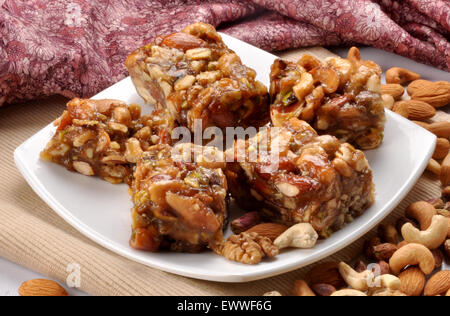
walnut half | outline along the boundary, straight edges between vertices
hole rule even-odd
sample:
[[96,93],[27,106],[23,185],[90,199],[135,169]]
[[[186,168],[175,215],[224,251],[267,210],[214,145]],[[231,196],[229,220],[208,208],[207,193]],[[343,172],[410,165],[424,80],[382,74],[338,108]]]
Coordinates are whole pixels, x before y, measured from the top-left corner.
[[240,233],[242,234],[230,236],[221,249],[221,254],[229,260],[235,261],[246,264],[258,264],[264,256],[270,257],[274,257],[279,254],[279,249],[272,242],[269,238],[261,236],[256,233]]

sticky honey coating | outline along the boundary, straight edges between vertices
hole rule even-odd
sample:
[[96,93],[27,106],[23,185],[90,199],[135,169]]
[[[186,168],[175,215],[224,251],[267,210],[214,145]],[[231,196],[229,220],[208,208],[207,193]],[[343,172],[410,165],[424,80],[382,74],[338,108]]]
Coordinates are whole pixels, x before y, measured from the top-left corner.
[[[272,127],[258,134],[252,139],[244,141],[237,141],[234,148],[235,162],[227,165],[226,173],[231,194],[244,209],[258,211],[262,217],[269,221],[290,225],[298,223],[310,223],[322,238],[326,238],[365,211],[374,202],[374,185],[372,181],[372,172],[363,152],[346,143],[341,143],[336,137],[325,135],[320,137],[307,122],[294,118],[285,122],[281,128]],[[259,148],[256,156],[251,156],[255,148]]]
[[57,131],[41,154],[41,158],[47,161],[59,164],[65,167],[69,170],[77,172],[87,176],[97,176],[114,184],[131,181],[132,165],[136,163],[140,156],[146,149],[155,144],[171,142],[170,132],[173,126],[164,113],[159,110],[148,116],[141,116],[141,108],[137,105],[127,105],[122,101],[106,99],[102,100],[74,99],[67,103],[67,109],[55,122]]
[[209,127],[217,127],[222,128],[238,126],[247,127],[251,126],[259,127],[264,125],[270,121],[269,106],[269,98],[267,88],[260,82],[256,80],[256,72],[243,64],[240,58],[224,44],[221,37],[211,25],[203,23],[197,23],[187,27],[181,32],[157,38],[154,43],[143,47],[132,53],[126,61],[126,65],[138,93],[148,102],[154,105],[158,109],[167,109],[175,121],[194,132],[195,119],[200,121],[203,130]]
[[349,50],[348,58],[332,57],[327,59],[323,62],[310,55],[304,55],[296,63],[279,59],[274,62],[271,69],[271,82],[270,93],[272,101],[271,110],[272,123],[276,126],[281,126],[291,118],[295,117],[308,122],[317,130],[319,134],[335,136],[344,142],[348,142],[360,149],[366,150],[376,148],[382,143],[385,120],[385,115],[383,101],[381,97],[381,69],[375,62],[362,60],[358,49],[354,47]]
[[[227,222],[228,199],[227,186],[227,181],[221,168],[224,168],[224,160],[207,161],[203,159],[198,159],[193,150],[179,151],[167,145],[155,145],[145,152],[137,164],[131,191],[134,203],[134,207],[132,211],[132,225],[133,231],[130,244],[133,248],[148,251],[157,251],[161,249],[184,252],[198,252],[208,247],[216,252],[222,245],[222,231]],[[205,148],[199,146],[200,152]],[[184,152],[178,156],[178,152]]]

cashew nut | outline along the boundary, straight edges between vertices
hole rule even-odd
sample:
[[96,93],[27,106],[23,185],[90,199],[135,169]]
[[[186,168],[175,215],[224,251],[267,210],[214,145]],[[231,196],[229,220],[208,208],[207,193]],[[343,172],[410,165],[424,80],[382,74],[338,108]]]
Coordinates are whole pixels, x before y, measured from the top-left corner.
[[420,201],[410,204],[405,212],[406,217],[417,220],[419,223],[422,230],[428,229],[431,224],[433,216],[438,214],[435,208],[432,204],[424,201]]
[[379,289],[370,293],[369,292],[370,296],[375,296],[373,297],[380,296],[401,296],[406,296],[406,294],[405,294],[400,291],[396,290],[383,289]]
[[301,74],[301,76],[300,80],[297,85],[296,84],[293,88],[294,93],[298,100],[302,101],[309,94],[313,91],[314,87],[314,83],[313,76],[309,73],[306,72]]
[[281,249],[291,247],[295,248],[308,249],[314,247],[318,239],[318,235],[310,223],[301,223],[295,225],[291,227],[282,234],[274,241],[274,245]]
[[443,270],[438,272],[431,277],[428,281],[424,289],[424,295],[427,296],[434,296],[446,293],[450,290],[450,271],[446,270]]
[[294,284],[294,288],[293,292],[294,296],[316,296],[307,283],[303,280],[296,280]]
[[433,255],[429,249],[424,246],[420,244],[413,243],[409,243],[398,250],[394,253],[389,262],[390,267],[393,274],[398,275],[401,270],[405,267],[409,265],[419,265],[420,269],[427,275],[432,273],[435,267],[435,260]]
[[394,67],[387,70],[385,76],[386,74],[386,82],[388,83],[403,84],[420,79],[421,77],[419,74],[404,68],[396,67]]
[[430,249],[435,249],[442,245],[446,239],[448,231],[448,222],[446,218],[440,215],[433,216],[431,224],[427,230],[420,231],[411,224],[409,223],[405,224],[402,228],[402,235],[405,240],[410,243],[416,243],[421,244],[425,246]]
[[358,296],[362,297],[363,296],[367,296],[366,294],[360,291],[352,289],[342,289],[344,290],[340,290],[335,292],[334,293],[330,295],[333,296],[341,297],[350,296]]
[[394,291],[399,290],[401,286],[401,282],[399,278],[393,275],[389,274],[385,274],[375,278],[374,283],[376,287],[381,288],[382,288]]
[[361,291],[365,291],[369,289],[369,282],[372,282],[374,279],[374,275],[372,271],[366,270],[360,273],[357,272],[344,262],[339,263],[339,271],[341,275],[347,284],[354,289]]

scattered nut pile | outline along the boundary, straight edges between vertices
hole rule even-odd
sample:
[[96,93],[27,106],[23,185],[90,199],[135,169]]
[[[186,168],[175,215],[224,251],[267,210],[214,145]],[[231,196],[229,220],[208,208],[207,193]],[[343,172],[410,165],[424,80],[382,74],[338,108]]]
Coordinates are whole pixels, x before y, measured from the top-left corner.
[[[427,201],[420,201],[409,205],[405,211],[405,216],[399,219],[395,225],[383,224],[379,226],[377,236],[365,241],[363,248],[362,259],[356,261],[353,267],[343,262],[328,262],[316,265],[308,274],[306,280],[295,280],[293,295],[298,296],[431,296],[450,296],[450,270],[442,270],[442,266],[445,259],[450,260],[450,196],[446,195],[440,198]],[[274,291],[264,294],[268,296],[282,295],[278,292]]]
[[273,257],[277,255],[281,249],[291,248],[308,249],[313,248],[316,244],[319,236],[311,224],[307,223],[300,223],[290,227],[276,223],[262,223],[258,212],[250,212],[235,220],[231,224],[231,228],[234,234],[228,238],[221,250],[221,255],[230,260],[248,264],[257,264],[265,257]]
[[[444,107],[450,103],[450,82],[445,81],[433,82],[421,79],[420,75],[412,71],[402,68],[395,67],[390,69],[386,73],[386,84],[382,86],[383,99],[385,103],[385,107],[409,119],[433,133],[438,137],[434,154],[427,167],[429,171],[440,177],[441,182],[445,191],[448,195],[450,191],[450,157],[449,153],[450,145],[450,121],[442,122],[432,122],[427,121],[436,115],[436,108]],[[408,84],[406,91],[411,98],[408,100],[402,100],[405,90],[403,85]]]

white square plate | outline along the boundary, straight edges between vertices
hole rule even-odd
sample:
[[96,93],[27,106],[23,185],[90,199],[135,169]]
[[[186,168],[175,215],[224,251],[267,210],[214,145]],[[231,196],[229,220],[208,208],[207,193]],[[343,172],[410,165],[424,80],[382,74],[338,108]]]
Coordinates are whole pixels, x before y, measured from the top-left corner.
[[[363,215],[328,239],[320,241],[314,249],[284,251],[273,260],[265,260],[260,264],[252,266],[231,262],[210,252],[198,254],[172,253],[165,252],[157,253],[142,252],[131,249],[128,245],[131,221],[130,216],[131,202],[125,185],[112,185],[101,180],[69,172],[60,166],[39,160],[39,154],[54,133],[54,128],[51,124],[36,134],[15,150],[16,165],[30,185],[42,199],[69,223],[86,236],[103,246],[127,258],[158,269],[184,276],[208,280],[227,282],[245,282],[269,277],[293,270],[327,257],[353,242],[370,230],[392,211],[411,189],[423,172],[435,146],[435,136],[407,120],[387,110],[387,120],[384,142],[380,148],[366,153],[372,167],[377,191],[375,204],[366,211]],[[270,66],[276,57],[236,39],[224,35],[224,42],[242,58],[243,62],[257,71],[259,80],[268,85]],[[135,91],[130,79],[127,78],[94,97],[95,99],[108,98],[118,99],[131,103],[138,103],[147,108]]]

